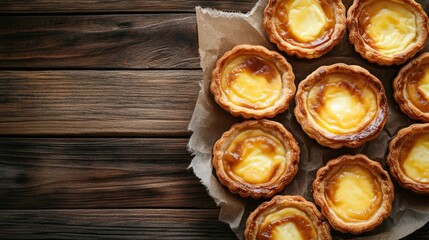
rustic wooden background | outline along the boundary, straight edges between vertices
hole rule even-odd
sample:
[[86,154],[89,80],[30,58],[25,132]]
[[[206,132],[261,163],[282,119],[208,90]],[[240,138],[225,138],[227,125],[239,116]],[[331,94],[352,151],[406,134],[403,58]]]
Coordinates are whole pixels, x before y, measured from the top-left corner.
[[[0,239],[236,239],[229,227],[217,220],[219,211],[198,180],[187,167],[192,159],[185,148],[190,134],[187,128],[196,100],[202,75],[199,65],[198,46],[194,8],[198,5],[230,11],[248,12],[257,0],[156,1],[152,0],[76,0],[72,1],[48,0],[32,0],[24,1],[0,0]],[[428,225],[407,239],[429,239]]]

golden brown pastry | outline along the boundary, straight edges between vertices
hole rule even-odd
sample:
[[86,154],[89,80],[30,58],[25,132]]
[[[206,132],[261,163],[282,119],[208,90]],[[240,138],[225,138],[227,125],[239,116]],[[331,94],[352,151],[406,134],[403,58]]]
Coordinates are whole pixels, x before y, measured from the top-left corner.
[[383,86],[380,81],[366,70],[358,66],[342,64],[335,64],[330,66],[322,66],[312,73],[304,80],[299,84],[296,96],[296,101],[295,116],[305,132],[312,138],[318,141],[321,145],[333,148],[338,148],[345,146],[353,148],[357,147],[374,138],[381,132],[386,122],[388,113],[388,106]]
[[393,80],[394,97],[401,110],[411,118],[417,120],[424,122],[429,122],[429,53],[425,53],[411,61],[401,69],[397,77]]
[[265,120],[253,120],[235,124],[226,132],[222,136],[215,144],[213,150],[213,158],[212,162],[219,180],[224,185],[228,187],[231,192],[240,194],[242,197],[267,198],[282,190],[292,179],[297,172],[298,168],[300,150],[296,141],[290,132],[285,129],[282,124],[273,121]]
[[310,59],[319,57],[330,51],[333,47],[339,43],[345,33],[346,25],[346,21],[345,8],[341,0],[269,0],[269,1],[264,13],[264,25],[265,31],[271,42],[275,43],[280,49],[291,55],[295,55],[300,58]]
[[387,160],[387,162],[390,167],[391,174],[399,183],[403,187],[411,190],[417,193],[429,195],[429,123],[424,124],[415,124],[403,129],[399,131],[396,137],[391,140],[389,147],[389,154]]
[[244,234],[246,240],[280,240],[291,239],[314,240],[328,240],[332,239],[330,233],[330,228],[323,215],[319,212],[314,204],[306,200],[300,196],[275,196],[271,201],[262,203],[255,211],[251,213],[247,220]]
[[268,50],[262,46],[244,45],[240,45],[227,52],[218,60],[215,68],[212,72],[211,83],[211,90],[217,103],[223,108],[234,116],[241,116],[245,118],[270,118],[287,109],[296,89],[294,82],[294,74],[290,65],[283,56],[276,52]]
[[383,65],[401,64],[408,60],[425,47],[428,35],[428,17],[420,5],[413,0],[354,0],[353,5],[349,8],[347,18],[347,25],[349,32],[349,40],[354,46],[356,51],[364,58],[371,62]]
[[388,217],[391,211],[394,194],[393,185],[388,174],[379,163],[371,160],[364,155],[359,154],[354,156],[344,155],[336,159],[329,161],[327,165],[321,168],[317,171],[316,178],[313,183],[313,196],[316,204],[320,206],[323,214],[328,220],[333,228],[339,231],[357,234],[372,230]]

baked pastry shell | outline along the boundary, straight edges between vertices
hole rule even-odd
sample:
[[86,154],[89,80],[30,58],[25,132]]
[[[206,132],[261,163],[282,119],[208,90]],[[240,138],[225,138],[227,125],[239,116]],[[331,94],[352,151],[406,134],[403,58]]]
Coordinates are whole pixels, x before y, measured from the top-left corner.
[[[257,119],[266,118],[271,118],[278,114],[283,112],[288,109],[291,100],[296,92],[296,88],[294,84],[295,76],[291,66],[283,56],[275,51],[271,51],[262,46],[242,44],[235,47],[230,51],[226,52],[217,62],[215,67],[211,75],[211,82],[210,89],[216,102],[224,109],[236,117],[240,116],[244,118],[253,118]],[[253,55],[261,57],[275,64],[280,72],[282,83],[282,89],[280,97],[275,101],[274,105],[263,109],[252,109],[236,105],[229,100],[222,88],[222,74],[224,69],[230,60],[242,55]]]
[[[343,155],[328,162],[327,165],[321,168],[317,172],[316,177],[313,183],[313,197],[317,205],[320,206],[322,214],[327,218],[332,227],[338,231],[346,233],[358,234],[369,231],[381,224],[383,220],[389,216],[392,209],[392,204],[394,197],[394,187],[387,172],[382,167],[378,162],[371,160],[366,156],[361,154],[356,155]],[[382,202],[380,207],[376,213],[371,218],[366,221],[351,223],[346,222],[338,217],[330,208],[326,200],[325,189],[329,180],[338,173],[342,166],[349,166],[351,165],[358,165],[371,172],[380,186],[382,193]]]
[[300,196],[281,196],[279,195],[274,197],[271,201],[262,203],[256,210],[251,213],[246,222],[246,226],[244,234],[246,240],[256,240],[260,228],[262,223],[267,216],[282,209],[291,207],[298,209],[306,214],[312,222],[317,229],[318,235],[318,240],[328,240],[332,239],[331,237],[329,224],[321,213],[319,212],[314,204],[306,200]]
[[[250,120],[235,124],[231,128],[231,129],[225,132],[222,136],[215,144],[213,150],[213,158],[212,163],[216,171],[216,174],[220,182],[225,186],[233,193],[238,193],[241,197],[246,198],[251,197],[256,199],[261,198],[268,198],[280,191],[291,181],[296,174],[298,170],[300,150],[296,141],[292,134],[281,124],[270,120]],[[272,179],[266,183],[256,184],[252,184],[232,178],[228,175],[225,169],[223,158],[225,152],[228,147],[239,134],[244,131],[251,129],[260,129],[270,134],[280,140],[290,157],[285,160],[289,161],[283,173],[276,179]]]
[[429,112],[423,112],[418,108],[407,98],[408,94],[406,92],[407,85],[411,74],[417,70],[422,64],[429,64],[429,53],[425,53],[411,61],[400,70],[397,76],[393,81],[394,97],[395,100],[399,106],[402,112],[403,112],[412,119],[421,121],[422,122],[429,122]]
[[320,57],[325,54],[332,50],[332,48],[338,44],[344,36],[346,29],[346,11],[344,6],[341,0],[321,0],[324,1],[329,2],[332,7],[332,10],[334,13],[336,23],[335,23],[333,31],[328,41],[320,45],[313,47],[308,47],[298,46],[290,43],[283,39],[277,31],[274,21],[276,12],[276,7],[281,0],[269,0],[264,12],[264,28],[267,35],[272,43],[276,44],[279,49],[285,51],[288,55],[295,56],[299,58],[311,59]]
[[[366,142],[375,138],[380,134],[387,120],[388,112],[388,105],[383,85],[379,80],[365,69],[356,65],[348,65],[339,63],[333,65],[320,67],[312,73],[304,80],[300,82],[295,99],[296,105],[294,112],[297,119],[308,136],[314,139],[321,145],[336,149],[344,146],[354,148],[361,146]],[[352,74],[359,74],[363,80],[370,83],[377,98],[378,111],[375,117],[365,128],[358,132],[354,133],[341,135],[330,133],[321,128],[313,119],[307,107],[307,99],[308,93],[315,84],[330,75],[335,73]]]
[[401,187],[408,189],[416,193],[420,194],[429,195],[429,183],[426,184],[417,182],[410,178],[403,172],[399,162],[400,158],[401,150],[404,144],[409,140],[412,135],[420,133],[424,131],[429,133],[429,122],[424,124],[414,124],[399,131],[396,137],[393,138],[389,145],[389,153],[387,158],[387,162],[390,168],[390,172],[393,178],[398,182]]
[[349,33],[349,40],[352,45],[354,45],[355,51],[370,62],[388,66],[393,65],[399,65],[411,58],[425,47],[428,36],[428,16],[422,8],[421,5],[413,0],[388,0],[391,1],[408,5],[410,10],[412,10],[417,19],[417,24],[418,38],[415,43],[414,43],[404,51],[388,56],[375,49],[366,43],[359,31],[359,15],[363,10],[364,5],[370,0],[355,0],[347,12],[347,26]]

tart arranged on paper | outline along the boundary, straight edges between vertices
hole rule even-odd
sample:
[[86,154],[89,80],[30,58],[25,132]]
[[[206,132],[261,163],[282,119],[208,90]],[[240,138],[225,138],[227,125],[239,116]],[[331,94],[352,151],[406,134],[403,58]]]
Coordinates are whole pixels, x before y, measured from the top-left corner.
[[307,59],[318,58],[331,50],[336,45],[341,41],[346,29],[346,10],[341,0],[269,0],[264,12],[264,25],[265,31],[271,41],[288,54]]
[[366,70],[358,66],[342,64],[335,64],[330,66],[322,66],[312,73],[304,80],[299,84],[296,96],[296,101],[295,116],[305,132],[312,138],[318,141],[321,145],[333,148],[339,148],[344,146],[355,148],[376,137],[382,130],[386,122],[388,113],[388,108],[387,101],[382,83],[375,77]]
[[230,130],[224,133],[214,146],[213,151],[213,158],[212,162],[219,180],[222,184],[228,187],[231,192],[237,193],[243,197],[263,198],[267,198],[282,190],[292,179],[296,174],[298,169],[300,150],[296,141],[290,132],[285,129],[282,124],[268,120],[251,120],[233,125]]
[[348,155],[343,155],[336,159],[329,161],[325,167],[320,168],[317,172],[316,178],[313,183],[313,196],[316,204],[320,206],[323,214],[328,220],[333,228],[339,231],[358,234],[372,230],[388,217],[391,211],[394,194],[393,185],[387,173],[378,162],[371,160],[364,155],[359,154],[354,156]]
[[425,53],[410,62],[400,70],[399,75],[393,80],[394,97],[401,110],[411,118],[417,120],[424,122],[429,122],[429,53]]
[[428,35],[428,17],[425,12],[419,4],[413,0],[355,0],[348,11],[347,20],[347,25],[349,32],[349,40],[354,46],[356,51],[364,58],[371,62],[383,65],[401,64],[408,60],[425,47]]
[[417,193],[429,195],[429,123],[424,124],[414,124],[406,128],[400,130],[395,138],[392,139],[389,146],[389,154],[387,160],[387,162],[390,167],[391,174],[398,182],[403,187],[409,189]]
[[214,96],[216,102],[223,108],[234,116],[240,116],[246,118],[269,118],[286,110],[296,90],[292,68],[285,58],[277,52],[271,51],[261,46],[245,45],[239,45],[227,52],[218,60],[212,73],[210,89]]
[[271,201],[262,203],[255,211],[253,211],[247,219],[244,235],[246,240],[275,240],[294,239],[317,240],[331,240],[330,229],[329,225],[313,203],[307,201],[300,196],[275,196]]

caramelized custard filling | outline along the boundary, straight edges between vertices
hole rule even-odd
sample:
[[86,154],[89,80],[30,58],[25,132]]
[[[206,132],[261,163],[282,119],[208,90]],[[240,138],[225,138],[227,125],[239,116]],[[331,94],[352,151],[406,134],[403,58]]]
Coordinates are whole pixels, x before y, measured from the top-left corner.
[[359,17],[360,30],[364,40],[368,44],[372,47],[387,55],[391,55],[403,51],[413,43],[418,35],[416,16],[408,9],[403,5],[391,0],[385,0],[381,1],[377,0],[373,0],[364,7]]
[[326,199],[329,206],[335,213],[339,217],[345,221],[350,222],[357,222],[369,219],[380,208],[382,201],[382,194],[380,185],[375,179],[371,172],[370,172],[363,167],[356,165],[351,166],[346,166],[341,168],[339,172],[330,179],[325,189]]
[[262,223],[258,235],[258,240],[282,240],[286,239],[303,240],[317,240],[318,238],[316,229],[311,221],[307,215],[303,212],[295,208],[286,208],[271,214],[266,217]]
[[311,115],[317,124],[327,131],[334,134],[345,134],[359,131],[367,126],[370,121],[374,118],[377,112],[377,102],[376,95],[369,83],[349,75],[336,73],[325,78],[314,85],[309,92],[307,106]]
[[252,109],[263,109],[272,105],[280,98],[282,90],[282,79],[278,69],[274,64],[263,58],[255,56],[239,56],[228,63],[223,71],[222,82],[222,88],[229,100],[236,105]]
[[276,7],[275,20],[275,24],[277,32],[284,40],[294,45],[314,47],[322,44],[328,41],[333,31],[335,23],[335,17],[331,6],[325,0],[289,0],[285,1],[280,1]]
[[411,137],[404,145],[401,151],[400,162],[400,166],[405,174],[414,181],[422,183],[429,183],[429,132],[418,134]]
[[406,93],[408,98],[414,106],[423,112],[429,113],[429,64],[425,64],[414,72],[412,72],[406,86]]
[[234,139],[225,152],[223,159],[225,168],[227,168],[226,172],[232,178],[244,180],[246,182],[252,184],[262,184],[278,178],[282,174],[284,173],[287,163],[286,156],[286,150],[283,144],[277,138],[270,134],[258,129],[253,129],[244,131],[234,138]]

